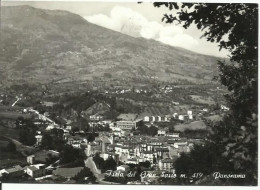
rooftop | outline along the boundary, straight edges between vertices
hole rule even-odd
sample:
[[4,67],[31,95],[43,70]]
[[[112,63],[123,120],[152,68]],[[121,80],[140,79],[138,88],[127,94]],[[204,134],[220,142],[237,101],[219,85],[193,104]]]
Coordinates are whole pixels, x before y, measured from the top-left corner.
[[5,170],[9,173],[11,173],[16,172],[24,169],[19,165],[15,165],[17,166],[14,166]]

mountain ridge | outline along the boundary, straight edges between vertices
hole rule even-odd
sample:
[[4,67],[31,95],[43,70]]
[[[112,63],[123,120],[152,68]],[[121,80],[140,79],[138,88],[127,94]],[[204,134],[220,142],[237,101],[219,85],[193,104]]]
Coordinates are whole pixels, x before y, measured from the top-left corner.
[[154,40],[149,40],[142,38],[135,38],[91,23],[87,21],[79,15],[62,10],[54,10],[40,9],[29,6],[7,6],[1,8],[1,40],[0,63],[6,72],[0,76],[6,83],[18,83],[22,81],[32,83],[40,83],[45,84],[63,78],[68,81],[94,81],[98,80],[119,81],[127,81],[133,85],[137,81],[144,83],[154,80],[160,82],[185,82],[198,84],[211,82],[212,78],[217,71],[217,60],[222,58],[197,53],[183,48],[170,46]]

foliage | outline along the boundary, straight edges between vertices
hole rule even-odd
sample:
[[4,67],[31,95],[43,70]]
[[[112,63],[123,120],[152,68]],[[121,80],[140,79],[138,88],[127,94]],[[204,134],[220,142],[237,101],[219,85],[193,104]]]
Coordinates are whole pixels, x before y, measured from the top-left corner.
[[149,127],[147,126],[141,121],[139,125],[137,126],[137,130],[140,131],[140,134],[143,135],[155,136],[157,134],[158,130],[158,128],[154,126],[153,125]]
[[86,157],[84,151],[80,149],[76,149],[69,145],[65,145],[63,149],[60,154],[60,164],[64,164],[73,163],[73,167],[85,166],[84,165],[84,159],[86,159]]
[[[21,126],[19,126],[19,140],[22,144],[30,146],[34,145],[36,143],[36,139],[35,136],[37,128],[34,124],[30,119],[24,119],[20,120],[21,122]],[[19,122],[18,120],[17,124]]]
[[148,161],[144,161],[146,162],[140,162],[139,165],[140,166],[147,168],[150,168],[151,167],[151,163]]
[[[89,168],[85,167],[84,168],[84,169],[79,172],[75,177],[74,179],[78,182],[76,183],[87,183],[91,182],[92,183],[96,183],[96,178],[92,172],[91,172]],[[89,179],[85,180],[86,176]]]
[[[218,43],[221,51],[222,48],[229,50],[231,55],[230,58],[231,63],[227,63],[222,61],[218,62],[220,73],[218,80],[229,89],[229,94],[225,95],[227,101],[230,108],[230,110],[219,124],[212,124],[213,133],[211,139],[214,144],[213,148],[221,150],[219,153],[226,162],[223,162],[222,165],[232,165],[229,172],[246,174],[247,178],[244,182],[244,185],[248,184],[253,185],[257,185],[257,123],[258,119],[257,100],[258,75],[257,71],[258,47],[258,4],[235,3],[221,4],[210,3],[212,4],[200,3],[167,3],[162,2],[153,4],[157,7],[165,6],[172,10],[178,11],[176,16],[171,14],[165,14],[163,20],[167,23],[177,23],[182,24],[184,28],[188,28],[194,23],[198,29],[203,31],[203,35],[208,41]],[[214,166],[209,166],[213,172]]]
[[58,129],[54,128],[55,129],[52,129],[48,132],[43,133],[42,141],[41,146],[41,148],[48,149],[50,149],[60,151],[63,149],[64,144],[63,133],[64,133],[62,129]]
[[13,142],[9,141],[7,145],[5,147],[1,147],[1,151],[6,152],[16,152],[16,146]]
[[93,161],[94,161],[98,169],[101,169],[102,171],[111,170],[116,170],[117,163],[116,162],[113,158],[113,157],[110,156],[107,160],[105,160],[101,157],[100,157],[99,153],[96,153],[94,157],[93,156]]

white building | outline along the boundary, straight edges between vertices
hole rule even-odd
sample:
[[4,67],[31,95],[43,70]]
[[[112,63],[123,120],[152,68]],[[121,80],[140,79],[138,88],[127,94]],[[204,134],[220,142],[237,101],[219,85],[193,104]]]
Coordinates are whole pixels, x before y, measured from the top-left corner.
[[150,117],[149,116],[145,116],[144,119],[145,122],[149,122],[150,121]]
[[188,115],[192,115],[192,111],[190,110],[188,110],[187,113]]
[[180,115],[179,114],[178,119],[183,121],[184,119],[184,115]]
[[25,172],[26,173],[30,176],[34,178],[40,177],[45,175],[46,171],[44,167],[44,164],[35,164],[37,165],[33,165],[26,167]]
[[130,169],[131,168],[127,165],[120,165],[122,166],[118,166],[117,169],[118,170],[125,171],[123,172],[128,172]]
[[163,129],[159,130],[158,130],[157,134],[159,135],[157,136],[165,136],[166,134],[166,130],[161,130]]

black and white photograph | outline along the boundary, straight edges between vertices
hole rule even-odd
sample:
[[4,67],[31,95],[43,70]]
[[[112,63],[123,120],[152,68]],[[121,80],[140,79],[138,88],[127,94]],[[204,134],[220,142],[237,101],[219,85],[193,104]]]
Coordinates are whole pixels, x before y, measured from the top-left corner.
[[163,2],[111,1],[28,1],[1,0],[0,5],[0,182],[3,186],[10,184],[46,184],[88,188],[92,187],[111,188],[116,185],[160,186],[170,189],[176,186],[229,186],[258,187],[258,12],[258,3],[254,1],[235,2],[223,1],[208,2],[178,1]]

